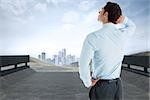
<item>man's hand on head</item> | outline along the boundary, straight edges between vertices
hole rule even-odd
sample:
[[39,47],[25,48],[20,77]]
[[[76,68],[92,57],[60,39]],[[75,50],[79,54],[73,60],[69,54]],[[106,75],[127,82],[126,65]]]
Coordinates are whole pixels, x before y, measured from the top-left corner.
[[124,23],[123,22],[125,18],[125,16],[121,15],[116,22],[118,24]]

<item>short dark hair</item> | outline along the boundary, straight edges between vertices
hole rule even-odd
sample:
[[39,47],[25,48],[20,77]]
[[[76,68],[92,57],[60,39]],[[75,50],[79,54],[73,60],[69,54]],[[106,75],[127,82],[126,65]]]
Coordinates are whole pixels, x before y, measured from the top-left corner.
[[117,20],[122,14],[122,12],[120,6],[116,3],[111,2],[107,2],[107,3],[104,7],[104,13],[107,12],[108,12],[108,21],[114,23],[115,25]]

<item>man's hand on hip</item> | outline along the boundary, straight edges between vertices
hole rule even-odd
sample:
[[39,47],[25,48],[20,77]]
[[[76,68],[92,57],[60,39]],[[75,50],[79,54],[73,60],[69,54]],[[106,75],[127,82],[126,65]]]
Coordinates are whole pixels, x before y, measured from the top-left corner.
[[97,82],[99,79],[98,77],[98,79],[94,79],[90,80],[92,81],[92,86],[94,86]]

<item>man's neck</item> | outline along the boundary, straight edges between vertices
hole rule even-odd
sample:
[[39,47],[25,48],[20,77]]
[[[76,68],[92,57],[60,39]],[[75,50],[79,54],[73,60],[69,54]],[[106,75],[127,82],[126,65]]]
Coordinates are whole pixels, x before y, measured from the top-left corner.
[[111,22],[106,21],[108,22],[103,22],[103,24],[104,24],[113,23]]

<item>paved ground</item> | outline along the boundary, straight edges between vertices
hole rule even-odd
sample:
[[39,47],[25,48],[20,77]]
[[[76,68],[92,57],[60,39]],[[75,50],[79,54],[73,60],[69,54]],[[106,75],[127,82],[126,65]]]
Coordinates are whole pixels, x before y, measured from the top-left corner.
[[[85,88],[80,80],[77,72],[37,72],[31,68],[27,69],[1,77],[0,80],[0,100],[88,100],[88,92],[90,90]],[[148,95],[150,95],[149,90],[150,90],[149,85],[149,78],[144,76],[133,73],[127,71],[123,71],[122,74],[123,86],[124,96],[124,100],[149,100]]]

